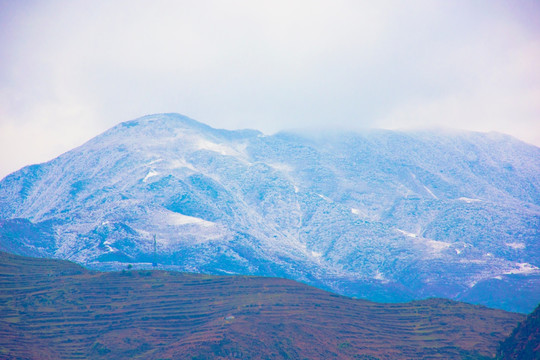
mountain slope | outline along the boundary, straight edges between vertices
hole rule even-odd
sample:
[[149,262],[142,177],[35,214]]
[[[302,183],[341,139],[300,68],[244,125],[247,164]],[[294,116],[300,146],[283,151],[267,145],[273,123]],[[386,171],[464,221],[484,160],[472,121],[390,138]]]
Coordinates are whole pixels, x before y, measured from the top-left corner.
[[540,305],[532,313],[528,315],[526,319],[520,323],[516,329],[512,333],[501,345],[498,350],[497,359],[504,360],[540,360]]
[[529,313],[540,300],[540,149],[500,134],[374,131],[359,134],[339,133],[320,135],[284,133],[268,136],[252,130],[235,131],[217,130],[177,114],[160,114],[122,123],[85,144],[49,162],[27,167],[4,178],[0,183],[0,249],[15,253],[68,259],[99,269],[120,269],[128,263],[143,265],[153,262],[153,235],[157,237],[157,260],[162,268],[217,274],[248,274],[291,278],[343,294],[383,301],[403,301],[434,296],[453,298]]
[[160,358],[189,359],[371,359],[483,359],[494,355],[498,342],[505,338],[524,316],[493,309],[445,300],[433,299],[402,304],[381,304],[334,295],[318,289],[284,279],[237,276],[220,277],[172,272],[138,270],[106,273],[92,272],[66,261],[27,258],[0,252],[0,356],[4,359],[156,359]]

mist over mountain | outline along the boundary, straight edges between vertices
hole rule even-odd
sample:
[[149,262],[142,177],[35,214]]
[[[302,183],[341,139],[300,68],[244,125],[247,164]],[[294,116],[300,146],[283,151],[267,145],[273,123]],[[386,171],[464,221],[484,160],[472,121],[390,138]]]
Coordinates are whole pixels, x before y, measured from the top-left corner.
[[407,132],[380,130],[318,134],[284,132],[269,136],[254,130],[229,131],[215,129],[178,114],[156,114],[120,124],[90,141],[46,163],[25,167],[0,181],[0,249],[18,254],[69,259],[96,269],[122,269],[129,263],[142,268],[154,262],[154,234],[157,242],[156,259],[160,268],[214,274],[245,274],[286,277],[346,295],[381,301],[401,301],[436,296],[483,304],[512,311],[531,312],[540,300],[540,149],[505,135],[489,133],[425,131]]

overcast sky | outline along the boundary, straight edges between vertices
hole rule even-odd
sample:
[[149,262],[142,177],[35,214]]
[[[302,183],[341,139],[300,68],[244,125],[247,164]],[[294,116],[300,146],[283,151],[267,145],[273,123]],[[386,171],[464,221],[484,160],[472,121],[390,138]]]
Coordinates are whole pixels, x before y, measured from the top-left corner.
[[290,128],[313,128],[338,127],[348,129],[371,127],[396,128],[443,126],[482,131],[495,131],[507,133],[540,146],[540,0],[361,1],[278,1],[203,1],[96,1],[22,1],[0,0],[0,178],[28,164],[46,161],[84,142],[118,123],[152,113],[177,112],[218,128],[255,128],[267,133]]

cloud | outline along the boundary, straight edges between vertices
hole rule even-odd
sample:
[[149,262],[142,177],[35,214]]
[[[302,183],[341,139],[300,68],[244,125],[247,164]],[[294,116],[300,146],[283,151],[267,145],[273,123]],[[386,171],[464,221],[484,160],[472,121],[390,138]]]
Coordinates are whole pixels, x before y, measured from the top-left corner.
[[[0,55],[3,65],[0,69],[0,152],[11,154],[0,159],[0,176],[25,164],[52,157],[122,121],[157,112],[179,112],[216,127],[233,128],[257,128],[266,132],[274,132],[284,128],[317,127],[357,128],[362,127],[454,126],[473,130],[505,132],[540,145],[539,113],[540,75],[536,65],[540,62],[540,29],[535,20],[540,14],[540,5],[534,1],[382,1],[378,2],[332,1],[134,1],[70,1],[22,2],[0,1]],[[40,141],[32,141],[34,134],[43,134]]]

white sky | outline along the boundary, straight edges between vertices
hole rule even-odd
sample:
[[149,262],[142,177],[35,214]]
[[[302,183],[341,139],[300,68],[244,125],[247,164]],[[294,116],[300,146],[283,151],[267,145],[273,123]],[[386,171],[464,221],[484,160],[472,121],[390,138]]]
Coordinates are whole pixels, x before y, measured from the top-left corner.
[[370,127],[397,128],[439,126],[508,133],[533,144],[540,144],[540,1],[532,0],[318,1],[314,0],[230,1],[111,1],[22,1],[0,0],[0,178],[28,164],[46,161],[84,142],[118,123],[152,113],[178,112],[217,128],[255,128],[267,133],[290,128],[316,128],[337,127],[347,129]]

